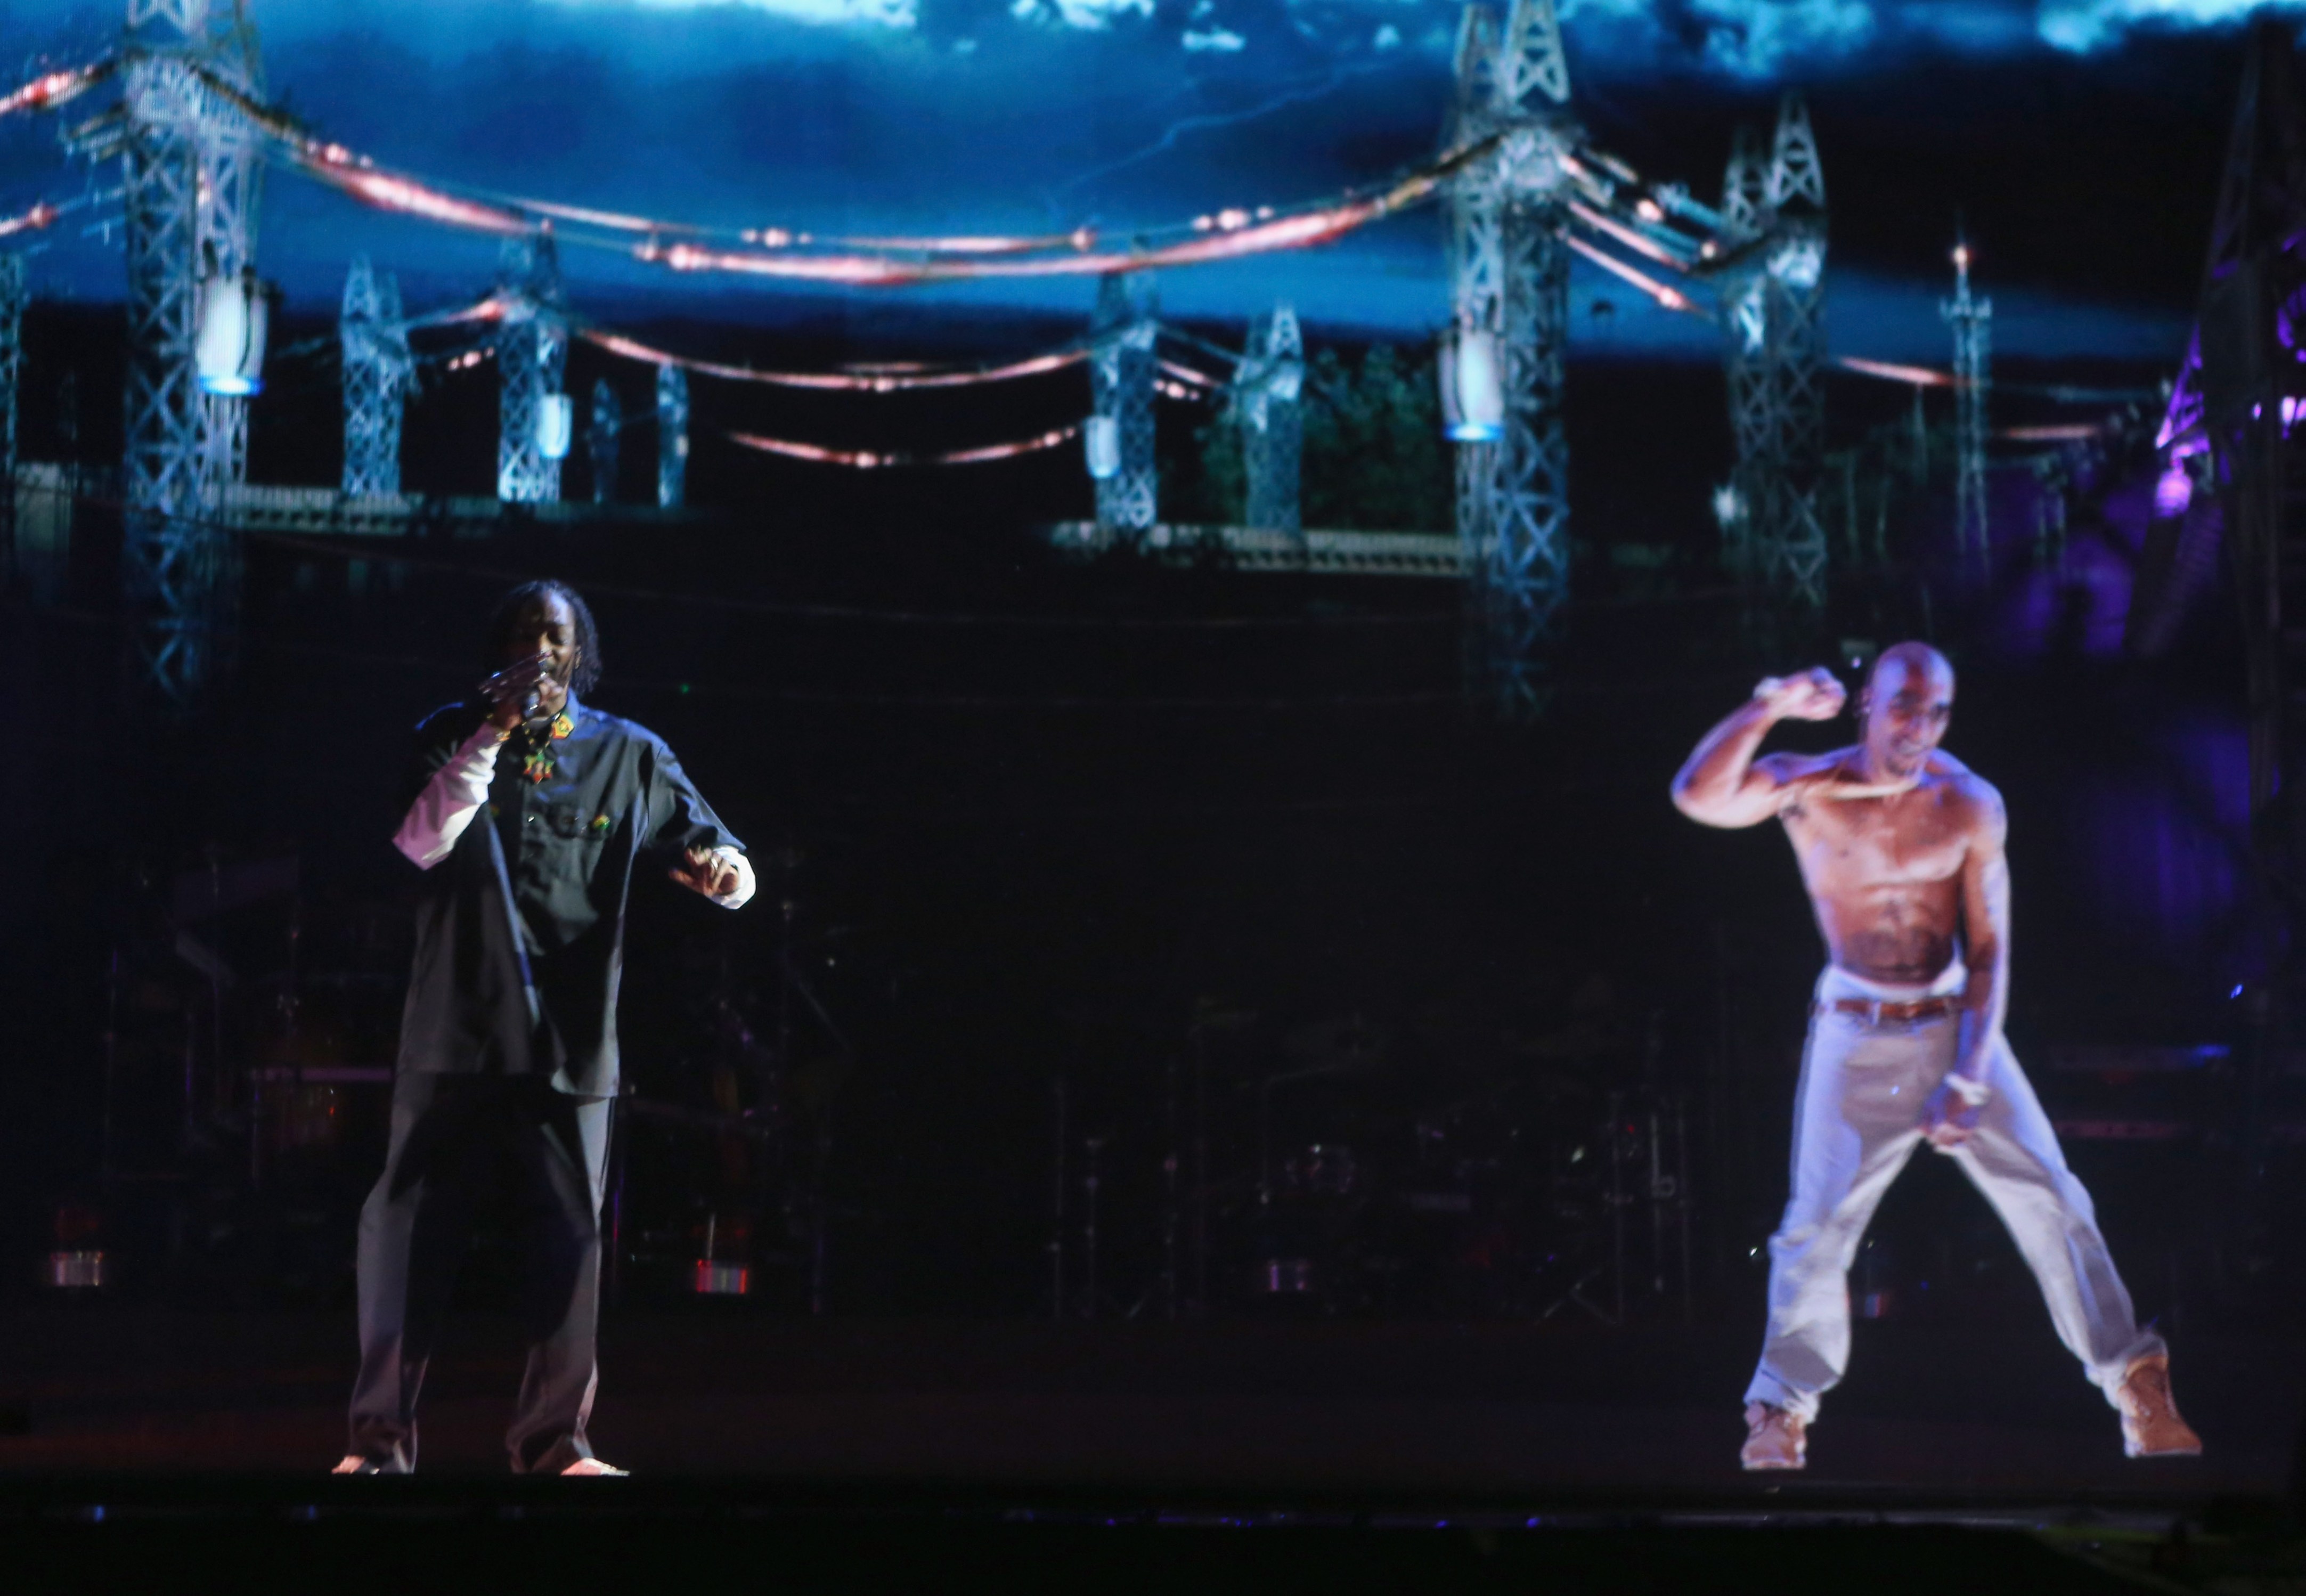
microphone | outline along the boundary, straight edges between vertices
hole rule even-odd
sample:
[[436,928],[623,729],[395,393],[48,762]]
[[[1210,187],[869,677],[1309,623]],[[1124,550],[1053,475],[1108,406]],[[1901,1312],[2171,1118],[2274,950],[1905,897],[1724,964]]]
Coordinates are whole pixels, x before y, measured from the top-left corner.
[[524,720],[534,720],[542,713],[541,691],[550,657],[540,651],[503,669],[479,683],[479,691],[493,705],[513,701],[517,696]]

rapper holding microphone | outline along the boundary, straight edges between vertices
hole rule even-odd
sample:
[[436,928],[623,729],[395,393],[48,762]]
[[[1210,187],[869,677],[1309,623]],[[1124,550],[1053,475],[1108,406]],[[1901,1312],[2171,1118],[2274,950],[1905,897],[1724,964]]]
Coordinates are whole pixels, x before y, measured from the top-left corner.
[[471,700],[440,710],[423,721],[396,846],[423,874],[384,1172],[361,1212],[357,1256],[360,1367],[350,1407],[350,1445],[337,1473],[408,1472],[416,1465],[418,1392],[479,1203],[497,1203],[523,1255],[521,1310],[527,1361],[507,1444],[517,1473],[619,1474],[593,1455],[585,1433],[594,1395],[603,1168],[619,1065],[615,1025],[626,904],[634,877],[659,866],[679,884],[731,909],[753,896],[755,878],[743,852],[656,735],[580,702],[598,678],[602,660],[593,616],[575,591],[549,580],[517,586],[496,608],[488,641],[493,674]]

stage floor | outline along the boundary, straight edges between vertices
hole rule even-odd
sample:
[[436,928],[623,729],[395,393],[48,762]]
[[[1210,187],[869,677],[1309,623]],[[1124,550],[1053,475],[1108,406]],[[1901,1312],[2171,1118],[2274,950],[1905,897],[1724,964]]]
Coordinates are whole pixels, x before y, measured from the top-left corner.
[[[1213,1492],[1275,1500],[1299,1495],[1469,1502],[1665,1496],[1679,1498],[2192,1502],[2283,1492],[2306,1390],[2306,1370],[2288,1340],[2225,1336],[2177,1338],[2174,1385],[2208,1449],[2201,1460],[2125,1461],[2114,1415],[2047,1332],[1892,1323],[1859,1324],[1850,1375],[1814,1431],[1811,1470],[1800,1477],[1743,1477],[1735,1465],[1752,1326],[1705,1319],[1689,1327],[1223,1321],[1192,1324],[808,1319],[715,1302],[693,1311],[612,1312],[605,1318],[594,1438],[600,1454],[643,1474],[841,1485]],[[308,1475],[339,1455],[354,1352],[348,1312],[196,1311],[90,1302],[0,1312],[0,1475]],[[423,1411],[422,1465],[432,1478],[498,1476],[519,1353],[510,1320],[460,1317],[433,1368]]]

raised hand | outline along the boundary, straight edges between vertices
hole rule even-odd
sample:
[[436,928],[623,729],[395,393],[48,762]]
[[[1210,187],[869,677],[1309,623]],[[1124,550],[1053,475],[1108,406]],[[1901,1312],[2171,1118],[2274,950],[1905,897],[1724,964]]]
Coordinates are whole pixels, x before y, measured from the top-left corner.
[[509,665],[479,683],[479,691],[491,705],[488,721],[506,732],[524,720],[550,665],[550,656],[541,652]]
[[1819,667],[1784,678],[1766,678],[1755,687],[1755,696],[1774,720],[1790,719],[1820,721],[1832,719],[1841,713],[1847,701],[1846,689],[1829,669]]

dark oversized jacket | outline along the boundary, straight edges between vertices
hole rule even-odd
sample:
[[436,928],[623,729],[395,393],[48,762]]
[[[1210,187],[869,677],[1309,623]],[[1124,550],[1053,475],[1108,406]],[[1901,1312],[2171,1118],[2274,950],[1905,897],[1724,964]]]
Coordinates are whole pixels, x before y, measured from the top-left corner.
[[[627,899],[636,866],[670,867],[688,847],[741,847],[691,784],[664,741],[639,726],[581,704],[570,696],[568,734],[550,743],[551,772],[537,781],[525,769],[520,734],[500,751],[485,807],[474,815],[445,859],[424,873],[415,922],[414,952],[397,1063],[404,1071],[549,1073],[556,1090],[591,1097],[616,1094],[619,1063],[615,1024]],[[405,807],[483,722],[484,707],[469,702],[438,710],[420,725]]]

